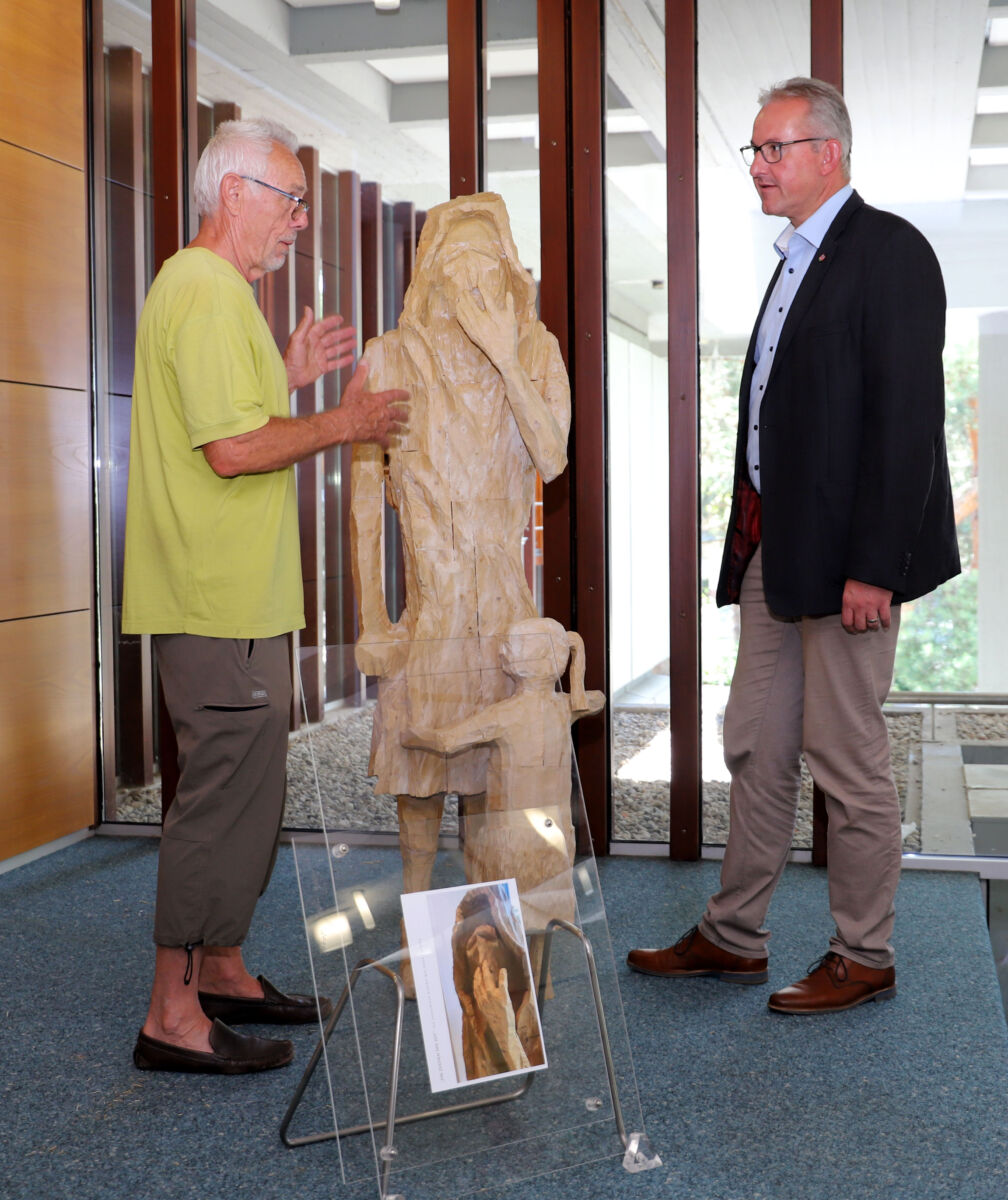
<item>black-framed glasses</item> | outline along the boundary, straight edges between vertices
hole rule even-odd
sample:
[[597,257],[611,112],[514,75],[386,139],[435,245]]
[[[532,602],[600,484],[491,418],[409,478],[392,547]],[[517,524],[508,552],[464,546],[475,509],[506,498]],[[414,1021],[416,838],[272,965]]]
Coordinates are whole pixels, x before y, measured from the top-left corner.
[[757,150],[768,164],[774,164],[781,161],[784,148],[790,145],[819,141],[830,140],[826,137],[819,136],[787,141],[768,141],[758,146],[751,144],[739,148],[746,165],[752,165]]
[[288,192],[278,187],[260,179],[254,177],[242,175],[241,178],[251,182],[254,182],[271,190],[285,197],[293,203],[293,209],[291,215],[293,216],[299,213],[307,214],[309,210],[309,204],[304,198]]

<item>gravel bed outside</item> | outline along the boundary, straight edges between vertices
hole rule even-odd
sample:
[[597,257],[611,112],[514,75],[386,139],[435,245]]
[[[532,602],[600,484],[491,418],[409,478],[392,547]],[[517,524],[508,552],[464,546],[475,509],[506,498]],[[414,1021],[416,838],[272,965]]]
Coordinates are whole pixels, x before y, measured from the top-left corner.
[[[396,832],[397,826],[395,797],[375,794],[367,770],[370,748],[372,707],[338,710],[323,724],[292,734],[288,762],[288,787],[284,823],[287,829],[321,829],[320,805],[326,829],[368,832]],[[614,714],[613,781],[613,836],[616,841],[666,842],[669,830],[668,811],[670,748],[668,711],[616,710]],[[894,773],[905,815],[914,762],[919,763],[923,720],[921,712],[887,713]],[[703,843],[723,845],[728,833],[728,784],[720,779],[704,781]],[[160,784],[151,787],[121,790],[117,797],[118,820],[129,823],[160,823]],[[1008,738],[1008,714],[957,713],[958,735],[967,740]],[[803,783],[794,841],[795,848],[811,847],[811,779],[803,766]],[[628,762],[649,749],[650,774],[656,774],[653,764],[664,762],[663,778],[624,779]],[[457,806],[449,798],[442,825],[444,834],[457,832]],[[905,848],[919,849],[919,831],[907,836]]]
[[1008,712],[1002,709],[994,711],[976,711],[956,712],[955,717],[955,726],[958,739],[965,742],[974,741],[996,740],[997,741],[1008,740]]

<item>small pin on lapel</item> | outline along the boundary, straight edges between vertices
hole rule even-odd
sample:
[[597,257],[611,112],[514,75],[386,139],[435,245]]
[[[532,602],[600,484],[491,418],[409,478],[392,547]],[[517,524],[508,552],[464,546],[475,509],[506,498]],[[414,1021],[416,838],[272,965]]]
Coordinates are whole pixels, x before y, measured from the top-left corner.
[[824,262],[826,258],[826,254],[821,254],[818,258],[819,263],[820,262]]

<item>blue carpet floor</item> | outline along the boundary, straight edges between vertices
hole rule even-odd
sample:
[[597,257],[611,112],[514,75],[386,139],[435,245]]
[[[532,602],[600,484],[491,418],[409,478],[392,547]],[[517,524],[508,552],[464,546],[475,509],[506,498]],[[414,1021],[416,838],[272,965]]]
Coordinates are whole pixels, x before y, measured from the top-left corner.
[[[716,880],[716,865],[615,858],[599,865],[646,1130],[664,1165],[636,1176],[623,1171],[618,1156],[505,1187],[484,1181],[492,1200],[567,1197],[715,1200],[1003,1200],[1008,1194],[1008,1042],[976,878],[908,871],[898,893],[897,999],[826,1018],[781,1018],[765,1010],[768,991],[797,979],[825,949],[829,928],[824,876],[810,867],[790,866],[774,901],[770,986],[741,988],[704,979],[672,982],[631,974],[621,965],[628,946],[666,944],[694,922]],[[221,1200],[235,1196],[270,1200],[377,1195],[375,1186],[348,1191],[339,1185],[332,1144],[291,1151],[281,1146],[276,1128],[316,1038],[312,1030],[294,1030],[297,1058],[290,1070],[234,1079],[137,1073],[129,1056],[148,998],[156,842],[94,838],[0,877],[0,1196],[15,1200]],[[245,951],[249,963],[292,989],[311,987],[291,851],[283,846],[272,886],[262,901]]]

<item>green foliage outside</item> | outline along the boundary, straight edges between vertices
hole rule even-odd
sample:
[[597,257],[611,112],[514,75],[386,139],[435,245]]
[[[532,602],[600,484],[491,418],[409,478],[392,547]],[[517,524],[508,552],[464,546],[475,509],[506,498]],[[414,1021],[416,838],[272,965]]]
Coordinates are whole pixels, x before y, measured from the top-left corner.
[[[701,360],[701,443],[700,516],[703,641],[703,676],[705,684],[729,683],[734,663],[734,646],[730,643],[724,616],[715,610],[713,593],[730,506],[734,448],[738,414],[738,390],[743,360],[738,357],[703,356]],[[977,572],[974,560],[975,513],[960,521],[959,538],[963,574],[924,598],[903,607],[893,691],[968,692],[977,687]],[[977,344],[974,338],[947,346],[945,356],[946,396],[946,434],[953,491],[959,511],[975,484],[976,401],[978,381]]]

